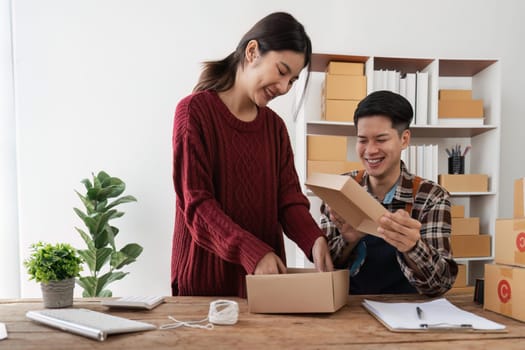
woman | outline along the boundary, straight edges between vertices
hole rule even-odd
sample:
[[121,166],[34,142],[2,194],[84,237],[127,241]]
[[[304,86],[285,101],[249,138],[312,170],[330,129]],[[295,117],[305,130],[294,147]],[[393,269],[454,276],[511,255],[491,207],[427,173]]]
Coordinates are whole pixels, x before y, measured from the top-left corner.
[[333,270],[327,243],[323,234],[309,213],[309,203],[301,191],[294,165],[292,148],[284,123],[278,115],[266,106],[272,99],[288,92],[303,69],[309,65],[311,57],[311,43],[302,25],[287,13],[273,13],[260,20],[241,40],[235,51],[223,60],[205,63],[202,73],[193,93],[180,101],[175,114],[173,142],[174,152],[174,183],[176,194],[176,213],[172,255],[172,295],[191,295],[246,296],[245,274],[263,274],[286,273],[283,231],[297,243],[320,271]]

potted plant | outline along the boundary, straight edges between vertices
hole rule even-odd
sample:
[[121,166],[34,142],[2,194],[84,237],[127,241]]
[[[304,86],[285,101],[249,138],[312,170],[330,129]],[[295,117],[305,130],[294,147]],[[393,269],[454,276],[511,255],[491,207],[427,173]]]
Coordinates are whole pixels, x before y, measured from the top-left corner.
[[[80,217],[87,228],[88,232],[75,227],[88,247],[78,251],[88,266],[90,274],[86,276],[81,276],[77,282],[83,289],[83,297],[108,297],[112,296],[111,290],[107,289],[107,285],[126,276],[129,272],[118,271],[123,267],[135,261],[144,248],[133,242],[117,250],[115,239],[120,230],[116,227],[109,224],[110,220],[121,217],[125,214],[115,209],[120,204],[136,201],[131,195],[119,197],[125,190],[125,184],[121,179],[109,176],[106,172],[100,171],[96,176],[92,173],[92,181],[85,179],[81,181],[84,185],[86,190],[84,195],[75,190],[84,205],[85,211],[74,208],[75,213]],[[104,269],[104,265],[109,265]]]
[[54,245],[42,242],[39,242],[31,245],[32,251],[31,255],[23,262],[31,279],[41,283],[44,306],[47,308],[57,308],[68,307],[73,304],[73,292],[75,284],[75,277],[78,277],[82,267],[82,260],[75,248],[66,243],[58,243]]

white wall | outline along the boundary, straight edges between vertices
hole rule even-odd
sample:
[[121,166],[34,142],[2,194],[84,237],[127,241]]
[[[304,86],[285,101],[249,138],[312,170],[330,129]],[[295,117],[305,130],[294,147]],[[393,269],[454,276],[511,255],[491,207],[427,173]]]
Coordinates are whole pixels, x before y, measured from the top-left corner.
[[[523,73],[519,60],[525,56],[525,49],[521,43],[525,33],[519,17],[525,10],[525,4],[518,0],[499,1],[495,0],[433,1],[402,0],[363,1],[329,0],[323,1],[269,0],[262,2],[234,0],[213,1],[79,0],[16,0],[14,4],[14,54],[16,119],[17,125],[20,254],[22,259],[27,256],[29,244],[38,240],[67,241],[79,247],[83,245],[74,227],[82,224],[71,209],[81,205],[72,189],[82,190],[80,180],[101,169],[127,182],[127,193],[136,196],[140,201],[122,206],[127,215],[113,223],[121,229],[120,243],[136,242],[144,246],[144,253],[128,270],[132,274],[110,286],[115,295],[138,294],[169,294],[171,239],[174,217],[174,198],[171,176],[171,132],[173,112],[178,101],[190,92],[199,74],[199,62],[223,57],[233,50],[241,36],[257,20],[267,13],[279,10],[289,11],[304,23],[312,39],[315,52],[413,57],[494,58],[502,60],[503,105],[501,195],[500,216],[510,216],[512,212],[512,179],[525,176],[524,161],[516,161],[516,150],[525,150],[525,142],[519,130],[525,130],[525,109],[518,97]],[[21,296],[40,296],[37,284],[29,281],[23,271],[21,281]],[[286,118],[293,139],[289,97],[273,105]]]

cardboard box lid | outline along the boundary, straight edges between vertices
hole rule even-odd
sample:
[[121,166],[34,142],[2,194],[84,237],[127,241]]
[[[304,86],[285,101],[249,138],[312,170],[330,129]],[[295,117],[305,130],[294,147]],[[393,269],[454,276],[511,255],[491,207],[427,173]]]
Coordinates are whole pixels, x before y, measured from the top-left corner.
[[324,313],[337,311],[347,303],[349,287],[349,273],[348,269],[329,272],[318,272],[314,269],[288,268],[288,274],[246,275],[248,307],[250,312],[257,313]]
[[333,209],[357,230],[371,234],[382,238],[382,235],[377,232],[379,218],[388,211],[350,176],[319,173],[312,173],[307,179],[306,186],[314,192],[319,197],[326,202],[329,207]]

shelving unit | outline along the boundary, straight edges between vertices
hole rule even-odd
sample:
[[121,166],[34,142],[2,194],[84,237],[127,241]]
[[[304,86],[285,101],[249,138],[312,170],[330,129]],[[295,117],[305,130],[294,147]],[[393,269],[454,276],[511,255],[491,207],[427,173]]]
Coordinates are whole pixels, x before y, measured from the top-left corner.
[[[465,217],[480,217],[480,233],[494,235],[495,229],[495,221],[498,216],[498,193],[500,154],[500,105],[501,101],[500,62],[496,60],[423,58],[376,57],[369,56],[328,54],[314,54],[312,58],[312,68],[304,106],[299,111],[296,123],[295,145],[296,165],[301,182],[305,183],[307,158],[306,149],[306,135],[313,134],[345,136],[349,137],[349,146],[347,156],[349,161],[358,161],[354,150],[356,130],[352,122],[334,122],[321,120],[321,87],[328,62],[332,61],[360,62],[365,64],[365,74],[367,78],[367,92],[373,91],[373,71],[381,69],[396,70],[403,73],[428,72],[429,78],[428,112],[430,121],[437,120],[438,104],[438,90],[443,89],[472,89],[473,98],[484,100],[484,125],[469,126],[463,125],[411,125],[412,138],[411,145],[438,144],[439,150],[438,165],[439,173],[447,173],[447,156],[444,148],[451,148],[454,144],[466,145],[471,144],[472,148],[465,161],[465,173],[489,174],[489,191],[480,193],[461,192],[451,193],[451,203],[465,206]],[[493,243],[491,256],[476,258],[457,258],[462,263],[467,263],[468,283],[474,286],[475,279],[483,277],[483,264],[493,259],[494,249]],[[319,199],[303,188],[310,200],[314,219],[319,217]]]

